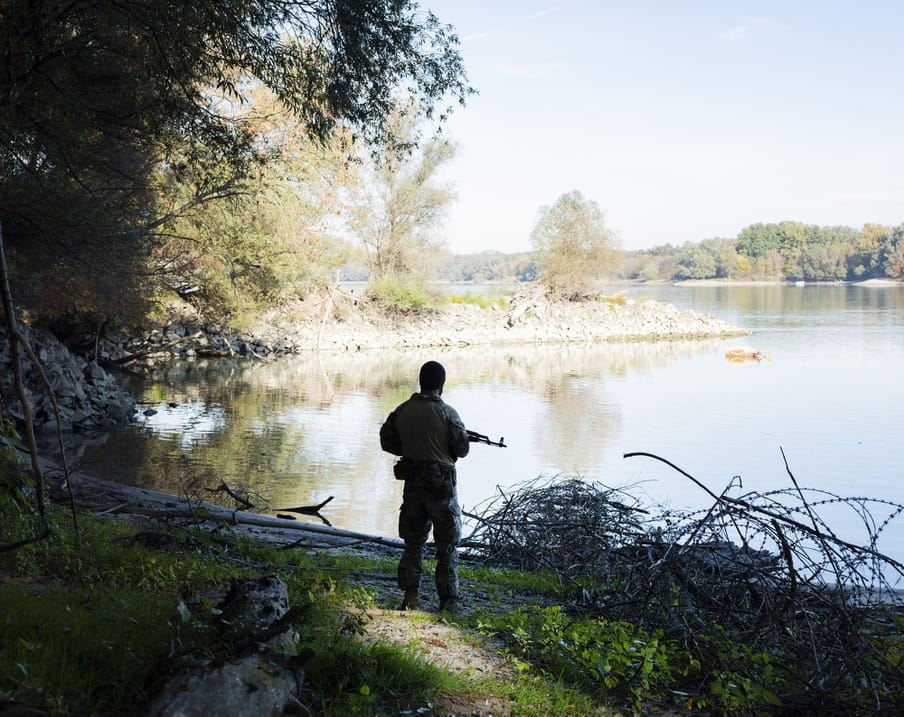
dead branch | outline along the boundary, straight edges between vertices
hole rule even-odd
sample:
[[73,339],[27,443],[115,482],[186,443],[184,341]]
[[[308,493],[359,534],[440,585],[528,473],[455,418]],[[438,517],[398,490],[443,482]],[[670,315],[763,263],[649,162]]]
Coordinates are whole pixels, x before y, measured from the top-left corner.
[[[476,525],[462,546],[470,558],[493,566],[550,570],[576,589],[573,608],[634,624],[651,631],[659,630],[687,648],[731,635],[752,651],[779,655],[804,677],[803,691],[818,691],[833,698],[861,690],[855,676],[869,673],[877,685],[904,685],[904,667],[886,659],[877,660],[883,674],[876,674],[875,648],[869,637],[880,633],[892,641],[904,639],[904,597],[889,581],[904,575],[904,566],[878,549],[879,534],[904,511],[904,505],[876,499],[837,496],[826,491],[801,487],[787,468],[793,488],[731,497],[742,485],[734,478],[720,495],[669,462],[650,453],[630,453],[626,457],[645,455],[665,462],[700,487],[714,502],[701,511],[642,510],[628,493],[578,479],[540,478],[499,493],[465,515]],[[849,506],[868,532],[864,546],[839,537],[818,513],[824,506]],[[801,692],[781,696],[793,704]],[[882,520],[872,517],[875,510],[888,511]],[[741,657],[738,670],[746,669]]]
[[[743,500],[731,498],[723,494],[718,496],[708,489],[704,484],[669,461],[654,454],[643,452],[624,453],[625,458],[640,456],[650,457],[665,463],[691,480],[717,501],[740,507],[746,510],[760,513],[773,519],[781,521],[816,538],[821,541],[831,541],[849,550],[868,554],[893,566],[904,576],[904,564],[897,561],[887,556],[865,547],[856,545],[840,539],[833,535],[827,535],[814,526],[812,528],[788,517]],[[795,480],[795,488],[800,495],[800,492]],[[811,514],[809,508],[805,509]]]
[[224,492],[232,498],[237,503],[240,508],[247,509],[252,509],[256,505],[245,497],[238,494],[234,491],[224,482],[217,489],[204,489],[210,493],[219,493]]
[[323,507],[333,500],[335,496],[330,496],[319,504],[310,506],[302,506],[291,508],[286,508],[276,509],[279,511],[291,512],[312,515],[317,515]]
[[[334,499],[334,496],[330,496],[318,505],[308,506],[301,506],[293,508],[288,508],[278,509],[278,511],[285,511],[291,513],[296,513],[310,515],[318,517],[326,526],[332,526],[329,520],[321,514],[320,510],[331,501]],[[294,520],[294,517],[288,516],[289,518]]]

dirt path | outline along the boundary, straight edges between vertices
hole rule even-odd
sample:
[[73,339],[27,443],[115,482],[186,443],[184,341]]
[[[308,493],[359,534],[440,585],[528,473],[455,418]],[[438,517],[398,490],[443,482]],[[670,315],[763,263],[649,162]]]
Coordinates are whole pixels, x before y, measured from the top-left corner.
[[[426,612],[418,611],[405,612],[394,610],[372,609],[367,611],[367,622],[363,627],[365,639],[374,643],[384,642],[403,647],[439,668],[467,675],[477,679],[486,678],[507,679],[516,669],[498,647],[489,643],[486,638],[471,635],[454,623],[454,618],[448,620]],[[514,706],[498,695],[479,692],[475,694],[440,693],[431,701],[411,709],[410,713],[420,715],[446,715],[487,717],[512,714]]]

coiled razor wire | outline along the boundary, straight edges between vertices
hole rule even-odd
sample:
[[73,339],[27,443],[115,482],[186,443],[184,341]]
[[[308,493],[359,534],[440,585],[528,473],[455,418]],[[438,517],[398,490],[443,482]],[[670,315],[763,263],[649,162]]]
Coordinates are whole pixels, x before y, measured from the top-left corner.
[[[696,511],[653,510],[642,507],[629,489],[616,489],[574,476],[539,477],[498,493],[465,515],[477,525],[462,547],[474,558],[492,566],[550,570],[575,587],[574,607],[608,619],[625,621],[664,633],[688,649],[718,632],[732,634],[752,651],[784,656],[802,679],[783,699],[790,703],[842,709],[838,694],[852,695],[850,707],[861,704],[865,691],[881,709],[904,705],[903,641],[896,660],[888,658],[888,641],[904,640],[904,593],[895,587],[904,575],[904,564],[880,551],[879,538],[904,510],[904,505],[876,498],[840,496],[822,489],[801,488],[784,460],[792,488],[735,496],[737,480],[717,494],[670,462],[651,453],[629,453],[626,457],[644,456],[665,462],[714,498],[710,508]],[[840,538],[820,512],[841,507],[849,508],[865,527],[866,541],[859,545]],[[885,647],[879,647],[874,635],[882,635]]]

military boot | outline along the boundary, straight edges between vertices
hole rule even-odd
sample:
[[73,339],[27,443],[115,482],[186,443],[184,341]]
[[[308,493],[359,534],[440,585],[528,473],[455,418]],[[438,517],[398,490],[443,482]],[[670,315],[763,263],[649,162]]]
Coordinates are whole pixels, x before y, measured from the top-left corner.
[[406,590],[404,596],[400,609],[401,610],[419,610],[421,605],[418,591],[416,588]]
[[461,609],[461,605],[456,597],[452,597],[448,598],[440,599],[439,611],[441,612],[453,615],[460,613]]

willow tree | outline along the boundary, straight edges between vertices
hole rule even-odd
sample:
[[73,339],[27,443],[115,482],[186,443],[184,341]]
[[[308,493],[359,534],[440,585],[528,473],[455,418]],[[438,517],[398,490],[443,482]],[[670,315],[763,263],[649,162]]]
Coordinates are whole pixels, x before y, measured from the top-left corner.
[[[357,180],[356,166],[348,161],[348,137],[344,133],[316,143],[297,125],[294,114],[279,103],[271,92],[258,84],[244,104],[236,107],[231,121],[240,123],[253,137],[265,158],[240,174],[214,154],[205,165],[194,161],[192,170],[176,172],[167,167],[160,168],[158,205],[170,207],[170,220],[161,225],[151,261],[159,282],[212,318],[233,317],[246,310],[272,305],[287,297],[303,293],[312,283],[324,283],[351,251],[338,219],[346,210],[348,189]],[[194,202],[209,184],[220,193],[216,201]],[[183,152],[199,152],[186,142]]]
[[437,235],[437,228],[455,194],[451,186],[440,180],[440,171],[454,157],[456,146],[447,140],[435,137],[416,148],[411,140],[417,135],[417,119],[406,104],[401,106],[389,126],[394,132],[363,158],[362,178],[359,190],[351,201],[351,229],[365,250],[372,280],[424,280],[431,267],[431,258],[442,244]]
[[[229,196],[234,182],[267,160],[270,148],[257,142],[249,128],[233,120],[234,107],[245,102],[248,88],[257,82],[270,90],[308,136],[323,141],[342,129],[354,136],[380,142],[399,89],[414,97],[420,112],[441,117],[469,93],[454,32],[409,0],[220,0],[213,2],[86,0],[6,0],[0,13],[0,220],[4,225],[16,294],[41,310],[93,309],[103,311],[137,306],[143,265],[171,213]],[[196,192],[181,205],[160,206],[155,202],[156,176],[162,166],[176,178],[201,177]],[[213,159],[218,171],[204,175]]]
[[613,231],[606,227],[604,213],[596,202],[585,198],[580,191],[562,194],[554,204],[541,207],[531,234],[531,242],[538,255],[540,267],[539,280],[555,295],[573,298],[596,291],[612,271],[618,259],[616,239]]

